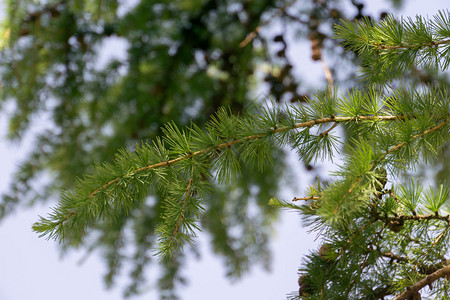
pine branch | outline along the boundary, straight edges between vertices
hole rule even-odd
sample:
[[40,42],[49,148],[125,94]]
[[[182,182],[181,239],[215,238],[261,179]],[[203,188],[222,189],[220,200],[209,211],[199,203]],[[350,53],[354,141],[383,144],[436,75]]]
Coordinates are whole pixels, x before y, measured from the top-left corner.
[[[392,154],[413,141],[417,139],[421,138],[438,130],[448,123],[450,120],[450,118],[447,118],[436,125],[410,137],[408,141],[401,142],[395,145],[390,148],[377,158],[372,161],[368,166],[366,170],[362,174],[357,177],[352,179],[352,183],[349,187],[344,194],[340,195],[336,201],[332,202],[325,198],[324,201],[328,208],[334,207],[332,211],[327,213],[333,220],[341,220],[345,222],[346,218],[343,214],[339,213],[339,211],[346,200],[354,191],[356,188],[359,192],[366,185],[361,184],[367,174],[374,171],[378,166],[381,163],[386,159],[388,155]],[[294,198],[293,201],[304,200],[311,200],[315,198],[309,197],[304,197],[302,198]],[[398,218],[398,220],[393,218],[390,222],[404,222],[404,218]],[[419,219],[419,218],[411,215],[410,219]],[[434,216],[434,218],[440,218],[437,212]],[[322,209],[322,215],[324,208],[319,205],[319,210]],[[448,220],[448,218],[442,217],[443,219]],[[322,199],[319,196],[317,199],[318,200]]]
[[391,252],[382,252],[378,250],[375,250],[383,257],[384,257],[401,262],[409,264],[414,264],[419,267],[419,272],[422,274],[429,275],[449,265],[450,265],[450,259],[448,259],[442,258],[442,261],[440,262],[429,265],[421,262],[419,261],[415,262],[408,257],[397,255]]
[[[411,140],[413,140],[424,136],[428,134],[438,130],[445,125],[450,121],[450,118],[447,118],[447,119],[441,122],[435,126],[428,129],[422,132],[411,137]],[[383,155],[379,158],[379,161],[381,161],[385,159],[387,155],[388,155],[397,150],[405,146],[405,145],[410,141],[406,142],[407,141],[400,143],[395,146],[391,148]]]
[[[144,166],[136,169],[121,176],[114,178],[88,194],[84,201],[88,201],[99,193],[116,184],[125,178],[128,178],[137,176],[141,173],[147,171],[171,166],[189,159],[210,153],[216,152],[222,149],[226,149],[234,145],[254,140],[260,139],[269,135],[280,133],[300,128],[310,127],[316,125],[330,123],[354,122],[367,121],[382,121],[405,120],[405,115],[398,115],[396,116],[369,116],[347,117],[330,117],[317,119],[295,124],[294,126],[285,126],[271,130],[266,133],[252,135],[218,144],[217,146],[192,152],[173,159]],[[72,210],[50,226],[56,229],[68,220],[74,218],[78,212],[78,210]],[[46,220],[42,218],[40,224],[38,223],[34,224],[33,229],[38,232],[43,232],[50,225]],[[39,226],[44,224],[47,226]]]
[[[114,219],[119,212],[129,213],[136,204],[146,199],[155,190],[160,191],[165,203],[162,214],[163,221],[157,228],[159,254],[170,256],[177,247],[182,247],[184,242],[191,244],[198,227],[195,223],[202,210],[201,201],[207,186],[202,186],[203,178],[213,172],[219,183],[227,182],[239,173],[240,160],[256,164],[260,170],[269,161],[274,141],[280,146],[291,145],[306,162],[325,154],[331,157],[338,141],[331,133],[340,123],[369,133],[363,144],[353,143],[348,159],[352,163],[341,173],[349,184],[345,183],[338,196],[338,203],[332,201],[318,202],[313,211],[325,212],[324,205],[336,204],[330,213],[333,219],[347,220],[348,213],[358,213],[361,208],[361,192],[368,182],[364,182],[357,194],[352,191],[367,176],[375,178],[372,172],[384,159],[389,165],[388,156],[423,137],[425,145],[431,145],[425,137],[439,131],[434,137],[433,146],[441,144],[445,133],[440,131],[449,120],[447,92],[431,90],[427,93],[413,93],[406,90],[397,91],[390,97],[380,98],[375,91],[363,94],[355,90],[346,97],[339,98],[336,94],[323,93],[319,95],[305,107],[291,106],[283,110],[275,106],[263,108],[259,114],[237,117],[222,108],[202,130],[196,124],[183,130],[170,123],[163,129],[164,137],[149,145],[138,146],[134,152],[123,150],[117,156],[114,162],[96,166],[93,173],[78,181],[73,188],[61,194],[61,200],[51,214],[33,225],[33,230],[50,238],[63,241],[67,233],[81,239],[89,227],[106,219]],[[387,150],[375,160],[369,152],[380,147]],[[355,202],[348,201],[346,210],[338,211],[343,201],[350,193]],[[412,154],[407,152],[398,154],[402,159],[416,161]],[[421,99],[417,104],[404,109],[411,99]],[[275,205],[294,208],[285,203],[273,201]],[[390,133],[385,139],[380,141],[379,134]],[[338,186],[334,186],[319,193],[327,193]],[[322,132],[321,127],[329,124],[329,128]],[[189,197],[192,192],[200,196]],[[320,196],[312,193],[311,197]],[[323,215],[324,220],[330,217]],[[314,127],[317,133],[312,133]]]
[[430,214],[426,215],[401,215],[393,217],[383,217],[382,215],[378,215],[375,219],[380,220],[386,222],[402,222],[410,220],[412,221],[416,221],[420,222],[430,220],[441,220],[447,222],[450,226],[450,215],[442,216],[444,215],[434,214]]
[[441,45],[450,44],[450,39],[445,39],[447,40],[433,41],[432,41],[428,43],[418,44],[404,45],[406,44],[392,45],[387,45],[380,43],[376,43],[375,41],[372,45],[376,47],[378,52],[379,51],[384,50],[403,49],[407,50],[409,49],[413,49],[429,47],[437,47]]
[[[347,101],[338,105],[340,112],[346,115],[364,115],[368,111],[375,116],[383,112],[385,105],[396,115],[405,114],[404,121],[373,123],[367,126],[353,122],[349,124],[356,136],[347,147],[346,163],[335,174],[339,179],[329,184],[326,189],[316,192],[314,188],[305,196],[291,201],[309,201],[299,207],[308,225],[319,231],[335,254],[332,261],[326,260],[319,250],[318,255],[308,257],[305,272],[301,278],[308,278],[301,282],[301,295],[330,299],[337,299],[343,295],[353,299],[372,299],[390,295],[409,284],[416,283],[395,299],[420,299],[419,289],[437,279],[427,276],[428,281],[422,282],[420,276],[435,273],[437,268],[447,268],[446,263],[425,265],[447,255],[450,226],[448,199],[448,185],[444,183],[436,191],[432,188],[423,196],[420,184],[411,183],[409,187],[400,185],[401,195],[396,196],[392,190],[384,190],[388,172],[394,175],[428,161],[449,144],[449,106],[446,87],[439,89],[428,86],[430,93],[426,95],[418,92],[395,93],[394,99],[384,102],[372,101],[374,97],[364,100],[357,91],[351,94]],[[366,19],[358,23],[343,22],[343,26],[336,26],[336,35],[343,40],[344,47],[358,55],[362,62],[361,66],[362,76],[369,84],[373,83],[388,88],[393,79],[408,80],[407,72],[418,67],[429,68],[437,73],[448,69],[450,62],[450,12],[441,12],[431,21],[418,17],[414,20],[397,20],[390,16],[378,24]],[[439,294],[448,296],[448,285],[439,285]],[[386,263],[384,259],[398,260],[396,264]],[[397,215],[405,211],[410,211],[411,215]],[[323,268],[334,270],[324,275]],[[433,117],[425,117],[430,111]],[[379,249],[390,249],[384,253]],[[418,268],[419,272],[410,272]],[[378,255],[370,255],[376,251]]]
[[420,289],[421,289],[426,286],[431,286],[433,282],[443,277],[450,276],[450,266],[446,266],[429,275],[417,282],[413,285],[406,288],[406,291],[403,292],[399,295],[394,298],[394,300],[406,300],[410,297],[418,293]]
[[304,197],[298,198],[296,197],[292,200],[293,202],[298,201],[305,201],[314,200],[318,200],[321,198],[318,196],[312,196],[308,197]]
[[[375,170],[379,163],[386,159],[387,156],[400,149],[412,141],[419,138],[438,130],[450,121],[450,118],[448,118],[437,125],[426,130],[411,137],[409,141],[400,143],[392,147],[379,157],[370,164],[366,172],[367,173]],[[334,208],[333,215],[338,215],[338,212],[342,204],[347,198],[353,192],[356,187],[361,188],[361,183],[364,178],[366,174],[362,174],[356,178],[348,189],[346,193],[340,197],[339,201],[336,204]]]
[[[270,134],[274,134],[304,127],[310,127],[319,124],[323,124],[333,122],[337,123],[341,122],[371,120],[388,120],[405,119],[403,115],[398,116],[361,116],[356,118],[348,117],[334,117],[318,119],[296,124],[294,127],[285,126],[281,128],[277,128],[268,133],[253,135],[243,138],[219,144],[215,147],[210,148],[193,152],[177,158],[142,167],[137,169],[131,173],[130,173],[125,176],[132,176],[144,171],[164,167],[168,167],[181,161],[211,152],[219,151],[219,150],[230,147],[236,144],[242,143],[253,140],[262,138]],[[123,177],[118,177],[108,182],[88,195],[89,198],[94,196],[99,192],[111,185],[116,183]]]
[[336,37],[343,40],[344,47],[357,53],[363,62],[361,66],[362,77],[370,83],[388,85],[391,80],[404,74],[417,66],[443,71],[447,69],[450,64],[450,44],[448,24],[450,17],[450,12],[439,11],[439,16],[435,16],[434,20],[428,20],[418,17],[414,20],[410,18],[406,19],[396,20],[393,16],[389,16],[379,23],[375,24],[368,19],[355,23],[344,21],[342,25],[335,26]]
[[410,262],[410,259],[408,257],[404,257],[402,256],[396,255],[390,252],[382,252],[378,251],[379,254],[384,257],[392,259],[399,261],[406,262]]

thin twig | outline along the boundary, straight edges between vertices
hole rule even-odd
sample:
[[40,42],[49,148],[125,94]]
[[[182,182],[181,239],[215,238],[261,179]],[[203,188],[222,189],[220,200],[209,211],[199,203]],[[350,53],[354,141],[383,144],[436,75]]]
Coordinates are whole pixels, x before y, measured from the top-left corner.
[[[443,256],[442,261],[432,264],[428,265],[419,261],[415,265],[416,269],[418,267],[420,273],[425,275],[429,275],[446,266],[450,265],[450,259],[445,259]],[[409,257],[405,256],[401,256],[394,254],[390,252],[382,252],[378,250],[375,249],[381,256],[395,260],[399,262],[412,263],[412,261]]]
[[[244,40],[239,43],[239,47],[242,48],[244,47],[254,39],[257,35],[257,34],[261,28],[261,26],[257,26],[254,31],[250,32],[246,37]],[[263,25],[265,25],[264,23]]]
[[320,60],[324,69],[325,77],[328,83],[328,91],[331,98],[333,96],[334,86],[334,82],[332,74],[325,60],[322,55]]
[[433,247],[440,241],[445,234],[450,228],[450,226],[447,226],[444,231],[440,234],[432,244]]
[[300,201],[304,200],[302,201],[314,200],[318,200],[321,198],[317,196],[313,196],[311,197],[304,197],[300,198],[294,197],[295,198],[291,201]]
[[378,251],[379,254],[384,257],[394,259],[398,261],[409,262],[410,262],[410,259],[407,257],[399,256],[394,254],[390,252],[382,252]]
[[[432,248],[436,246],[436,245],[442,238],[448,230],[449,230],[450,226],[449,218],[447,218],[448,225],[446,226],[445,230],[442,231],[437,238],[433,241],[431,249],[430,247],[425,254],[425,256],[429,256],[427,255],[431,252]],[[419,263],[419,262],[414,266],[417,267]]]
[[376,221],[372,220],[370,221],[359,228],[347,241],[346,245],[343,246],[339,252],[342,253],[347,249],[347,245],[351,244],[352,243],[354,238],[363,231],[366,227],[375,223],[375,222]]
[[[408,45],[403,44],[401,45],[386,45],[379,43],[371,43],[378,48],[377,49],[377,50],[381,50],[398,49],[407,49],[416,48],[419,46],[418,44]],[[447,44],[450,43],[450,39],[446,39],[446,40],[437,41],[433,41],[429,43],[426,43],[419,45],[422,47],[436,47],[443,44]]]
[[278,12],[273,14],[273,16],[256,27],[253,31],[248,34],[247,35],[245,39],[239,43],[239,47],[242,48],[244,47],[252,41],[257,35],[262,27],[263,26],[267,25],[271,22],[273,18],[280,14],[281,14],[285,13],[286,9],[290,6],[295,3],[295,0],[292,0],[284,5],[283,7],[279,8]]
[[330,133],[331,131],[332,130],[340,123],[336,122],[329,128],[329,129],[324,132],[320,133],[321,134],[318,136],[323,137],[327,135],[328,135],[329,131]]
[[[421,137],[427,134],[435,131],[439,129],[445,125],[449,120],[450,122],[450,118],[448,118],[444,121],[443,121],[439,124],[433,127],[428,129],[421,133],[414,135],[411,139],[413,140],[417,138]],[[399,149],[407,144],[407,142],[403,142],[393,147],[383,155],[380,159],[381,160],[382,160],[389,154]]]
[[429,214],[425,215],[402,215],[394,217],[383,217],[380,215],[375,218],[379,220],[387,222],[412,220],[417,221],[430,220],[434,219],[435,220],[441,220],[446,221],[450,226],[450,215],[443,216],[438,214]]

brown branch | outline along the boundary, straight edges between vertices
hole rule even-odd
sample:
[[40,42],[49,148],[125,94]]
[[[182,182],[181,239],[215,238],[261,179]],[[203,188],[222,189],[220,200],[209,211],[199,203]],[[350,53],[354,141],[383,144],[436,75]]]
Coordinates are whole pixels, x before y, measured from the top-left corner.
[[450,223],[450,215],[443,216],[438,214],[430,214],[426,215],[403,215],[392,217],[383,217],[379,214],[375,219],[387,222],[400,221],[412,220],[419,221],[435,219],[436,220],[441,220],[446,221],[449,225]]
[[394,259],[398,261],[409,262],[410,262],[410,259],[407,257],[399,256],[394,254],[390,252],[382,252],[378,251],[381,256],[388,258]]
[[447,40],[437,41],[433,41],[429,43],[408,45],[403,44],[401,45],[386,45],[379,43],[373,43],[373,45],[377,47],[377,50],[381,50],[400,49],[408,49],[420,47],[436,47],[443,44],[447,44],[450,43],[450,39],[445,39]]
[[329,128],[329,129],[324,132],[320,133],[321,134],[318,136],[323,137],[327,135],[328,135],[329,131],[330,133],[331,131],[332,130],[340,123],[336,122]]
[[441,262],[430,265],[421,265],[419,266],[420,270],[421,273],[429,275],[433,273],[446,266],[450,265],[450,259],[446,259],[443,257]]
[[406,290],[399,295],[394,298],[394,300],[406,300],[410,297],[418,293],[420,289],[428,285],[431,285],[432,283],[440,278],[447,276],[450,276],[450,265],[447,266],[442,268],[436,271],[422,279],[417,282],[411,286],[407,287]]
[[[437,271],[442,268],[447,266],[450,265],[450,259],[446,259],[443,257],[441,262],[436,263],[429,265],[419,262],[416,266],[421,274],[429,275]],[[378,250],[376,250],[381,256],[395,260],[400,261],[398,262],[412,263],[412,261],[409,257],[401,256],[394,254],[390,252],[382,252]]]
[[242,48],[244,47],[254,39],[257,35],[257,34],[261,28],[261,26],[257,26],[254,31],[253,31],[248,34],[244,40],[239,43],[239,47]]
[[291,201],[301,201],[301,200],[305,201],[312,200],[317,200],[321,198],[317,196],[313,196],[311,197],[304,197],[300,198],[294,197],[295,198]]

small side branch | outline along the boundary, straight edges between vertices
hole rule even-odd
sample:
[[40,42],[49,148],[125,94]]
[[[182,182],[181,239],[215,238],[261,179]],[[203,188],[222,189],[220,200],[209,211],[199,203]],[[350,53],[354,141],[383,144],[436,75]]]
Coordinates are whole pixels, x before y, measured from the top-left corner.
[[[430,265],[424,263],[420,263],[420,262],[417,264],[418,270],[421,274],[428,275],[429,275],[445,267],[450,265],[450,259],[446,259],[443,256],[441,261]],[[397,255],[391,252],[383,252],[379,250],[376,250],[382,257],[389,258],[398,262],[402,262],[411,264],[414,261],[409,258],[410,257]]]
[[[406,44],[400,45],[386,45],[379,43],[373,43],[374,46],[377,47],[377,50],[384,50],[401,49],[408,50],[414,48],[414,49],[418,47],[418,45],[416,44],[410,45]],[[446,39],[446,40],[437,41],[433,41],[429,43],[425,43],[420,45],[420,47],[436,47],[440,45],[450,44],[450,39]]]
[[242,48],[246,46],[249,43],[256,37],[258,33],[261,28],[261,26],[257,26],[254,31],[250,32],[246,37],[244,40],[239,43],[239,47]]
[[407,257],[400,256],[392,253],[390,252],[383,252],[377,251],[379,252],[381,256],[392,259],[399,261],[406,262],[410,262],[410,259]]
[[330,132],[340,123],[336,122],[331,126],[331,127],[324,132],[320,133],[320,135],[318,136],[323,137],[329,134],[329,132]]
[[186,207],[190,194],[191,186],[193,181],[192,177],[191,177],[188,182],[188,184],[186,188],[181,211],[178,217],[178,219],[172,234],[172,236],[168,244],[170,249],[171,245],[172,246],[175,239],[179,231],[179,228],[185,216],[184,215]]
[[450,215],[443,216],[438,214],[430,214],[426,215],[402,215],[394,217],[383,217],[380,215],[375,218],[379,220],[387,222],[394,222],[399,221],[401,222],[409,220],[417,221],[432,220],[441,220],[446,222],[450,225]]
[[[437,125],[426,130],[418,134],[414,135],[411,139],[412,140],[419,138],[437,130],[444,126],[449,120],[450,122],[450,118],[447,118],[447,119],[443,121]],[[379,160],[383,160],[387,155],[401,148],[407,144],[406,141],[395,146],[388,150],[385,154],[381,156]]]
[[444,267],[429,275],[417,282],[413,285],[406,288],[406,291],[395,297],[394,300],[405,300],[419,292],[419,290],[426,286],[430,285],[437,280],[441,278],[446,276],[450,276],[450,265],[445,267]]
[[318,200],[321,198],[317,196],[313,196],[311,197],[302,197],[300,198],[294,197],[295,198],[291,201],[303,201],[314,200]]

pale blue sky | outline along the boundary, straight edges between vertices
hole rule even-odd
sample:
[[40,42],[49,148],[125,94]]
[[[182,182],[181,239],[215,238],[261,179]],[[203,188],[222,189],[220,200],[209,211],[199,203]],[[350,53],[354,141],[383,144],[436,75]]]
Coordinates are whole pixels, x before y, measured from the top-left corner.
[[[38,238],[31,230],[31,224],[36,221],[38,215],[46,215],[54,202],[50,201],[45,204],[26,209],[21,209],[0,223],[0,300],[54,300],[58,299],[71,300],[87,299],[110,300],[122,299],[121,288],[128,280],[127,276],[123,276],[117,288],[110,291],[105,291],[102,279],[105,270],[102,262],[96,253],[81,265],[77,264],[84,252],[73,252],[61,260],[58,245],[53,242]],[[283,211],[280,217],[280,222],[274,227],[274,237],[271,242],[273,253],[272,273],[268,273],[258,267],[238,282],[230,283],[224,276],[225,271],[221,260],[211,254],[208,237],[201,233],[198,244],[203,257],[198,261],[190,261],[182,274],[189,279],[189,285],[179,289],[183,300],[232,299],[258,299],[262,300],[285,299],[286,294],[297,289],[297,271],[303,255],[314,248],[314,236],[306,234],[306,229],[300,227],[300,219],[296,213]],[[0,143],[0,160],[1,164],[0,181],[0,191],[5,191],[10,179],[10,175],[19,161],[29,148],[30,139],[19,145],[13,145],[3,140]],[[401,11],[402,15],[412,16],[419,14],[432,16],[440,9],[448,9],[443,0],[413,1],[409,0]],[[307,70],[311,76],[307,78],[312,86],[323,81],[323,72],[320,63],[311,63],[309,46],[299,46],[296,64]],[[371,1],[366,1],[369,10],[377,15],[386,5],[386,1]],[[6,130],[5,114],[0,114],[0,136],[4,137]],[[307,185],[302,184],[295,195],[289,190],[284,196],[287,200],[298,195]],[[156,299],[156,293],[151,292],[131,299]],[[157,270],[150,269],[147,277],[152,279]],[[36,126],[45,126],[44,121],[36,121]],[[148,285],[151,290],[153,281]]]

